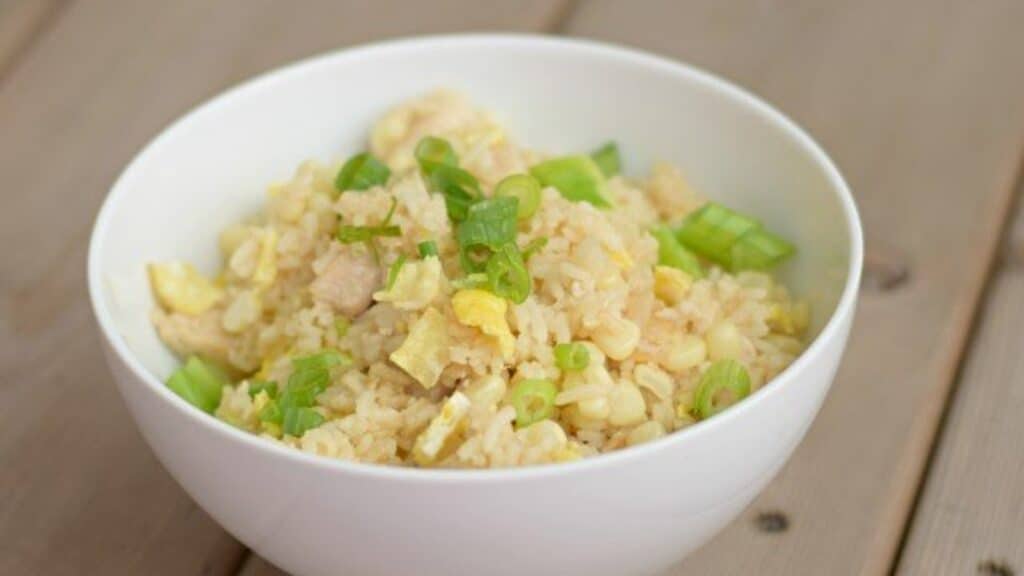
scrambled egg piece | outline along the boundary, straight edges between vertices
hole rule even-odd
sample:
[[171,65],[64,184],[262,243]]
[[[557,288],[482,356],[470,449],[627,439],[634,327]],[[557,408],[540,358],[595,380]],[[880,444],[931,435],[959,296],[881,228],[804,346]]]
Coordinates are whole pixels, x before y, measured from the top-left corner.
[[433,308],[428,308],[424,313],[411,327],[408,335],[402,345],[390,355],[390,360],[405,371],[425,388],[431,388],[436,384],[443,370],[449,361],[447,324],[442,314]]
[[654,291],[656,296],[670,306],[673,306],[685,298],[691,286],[693,281],[689,274],[673,267],[665,266],[656,266],[654,272]]
[[257,287],[264,288],[269,286],[274,282],[277,273],[276,260],[275,260],[278,235],[276,231],[272,228],[265,228],[260,236],[260,249],[256,267],[252,277],[252,281]]
[[392,287],[388,290],[375,292],[372,298],[378,302],[391,302],[397,308],[403,310],[419,310],[424,308],[432,302],[439,292],[442,284],[443,272],[440,260],[435,256],[430,256],[421,261],[406,263],[400,270]]
[[506,319],[506,314],[508,305],[506,300],[487,291],[478,289],[465,289],[458,292],[452,297],[452,304],[456,318],[463,325],[479,328],[483,333],[496,339],[502,354],[506,359],[510,359],[514,352],[515,340]]
[[192,316],[197,316],[208,310],[223,298],[224,294],[223,290],[201,274],[190,264],[177,261],[160,264],[149,264],[148,269],[151,284],[160,303],[169,310]]
[[771,306],[769,316],[766,320],[770,328],[777,333],[792,336],[799,335],[805,331],[809,323],[809,308],[806,302],[799,302],[792,304],[788,304],[776,303]]
[[435,461],[447,441],[459,432],[471,406],[471,402],[468,397],[456,390],[444,403],[439,414],[433,419],[425,430],[417,437],[413,449],[412,454],[417,463],[423,466],[428,465]]

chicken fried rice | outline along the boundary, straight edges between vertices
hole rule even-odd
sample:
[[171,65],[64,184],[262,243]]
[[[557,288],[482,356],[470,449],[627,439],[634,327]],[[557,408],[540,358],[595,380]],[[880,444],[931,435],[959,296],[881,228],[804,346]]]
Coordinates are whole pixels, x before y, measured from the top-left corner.
[[287,182],[270,186],[262,213],[222,231],[223,270],[210,279],[183,261],[150,264],[150,279],[158,304],[152,319],[161,338],[184,362],[166,383],[188,402],[230,424],[269,440],[326,457],[374,463],[428,467],[492,468],[569,461],[653,440],[714,415],[767,384],[801,352],[810,311],[770,274],[795,248],[750,217],[701,197],[674,166],[656,163],[645,179],[620,175],[618,149],[612,142],[590,153],[555,156],[518,146],[494,118],[456,93],[440,90],[392,109],[373,127],[367,150],[335,166],[308,161]]

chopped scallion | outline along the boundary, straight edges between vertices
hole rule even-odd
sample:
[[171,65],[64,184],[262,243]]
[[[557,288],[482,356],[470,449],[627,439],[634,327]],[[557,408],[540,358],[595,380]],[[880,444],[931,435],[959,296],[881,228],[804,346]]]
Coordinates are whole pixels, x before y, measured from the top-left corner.
[[479,201],[470,207],[464,220],[457,228],[456,235],[460,250],[460,260],[464,270],[471,273],[484,271],[491,256],[502,246],[515,241],[517,230],[516,217],[518,206],[518,199],[514,197],[497,197]]
[[534,177],[528,174],[515,174],[505,178],[496,185],[493,195],[497,197],[508,196],[518,198],[519,202],[517,212],[517,219],[524,220],[530,218],[537,210],[541,201],[541,189],[540,182]]
[[614,141],[610,141],[591,153],[591,156],[606,178],[610,178],[620,173],[621,169],[621,163],[619,151],[617,145]]
[[532,240],[525,245],[522,250],[522,255],[524,262],[529,260],[531,256],[541,251],[548,243],[548,238],[544,237],[539,237]]
[[284,433],[296,437],[301,437],[306,431],[319,426],[325,421],[324,417],[314,409],[309,407],[292,407],[283,410],[282,419],[282,429]]
[[477,288],[485,286],[488,284],[488,277],[486,273],[481,272],[479,273],[471,273],[462,278],[457,278],[451,282],[453,287],[460,290],[462,289]]
[[352,190],[364,190],[385,184],[390,176],[390,169],[384,164],[368,153],[364,152],[354,156],[345,163],[339,172],[335,180],[335,188],[342,192]]
[[337,317],[334,322],[334,326],[336,334],[339,339],[345,337],[350,327],[350,320],[345,317]]
[[430,174],[438,166],[442,165],[453,166],[457,166],[458,162],[458,158],[449,142],[443,139],[433,136],[428,136],[421,139],[418,143],[414,151],[414,155],[424,173]]
[[796,251],[794,246],[776,235],[762,229],[757,229],[744,234],[731,248],[730,269],[734,271],[747,270],[766,270],[786,259]]
[[386,289],[390,290],[394,285],[402,268],[406,262],[407,258],[403,253],[395,260],[389,268],[386,281]]
[[[751,386],[749,374],[742,364],[732,359],[717,360],[709,367],[702,377],[695,392],[694,413],[699,418],[707,418],[717,414],[729,406],[749,395]],[[718,397],[722,391],[728,391],[729,397],[723,400]]]
[[446,205],[446,209],[450,219],[454,222],[460,222],[466,218],[469,207],[480,198],[480,190],[478,181],[470,173],[455,166],[443,165],[436,165],[429,174],[429,181],[432,189],[443,195]]
[[431,240],[428,241],[420,242],[417,247],[419,253],[422,258],[425,258],[429,256],[439,256],[438,248],[435,242]]
[[561,343],[556,345],[554,349],[555,362],[559,369],[565,371],[579,371],[585,369],[589,363],[589,351],[586,346],[578,342],[572,343]]
[[252,380],[249,384],[248,393],[250,397],[256,397],[261,392],[266,392],[271,399],[276,398],[278,393],[278,387],[276,382],[270,381]]
[[307,356],[292,359],[293,368],[296,372],[315,369],[326,370],[336,366],[346,366],[351,364],[351,358],[340,352],[333,350],[325,350],[321,352]]
[[655,226],[649,233],[657,240],[659,248],[658,253],[658,264],[682,270],[695,278],[701,278],[705,275],[699,259],[680,243],[670,230],[664,226]]
[[192,356],[187,359],[185,364],[174,372],[168,380],[166,385],[174,392],[191,404],[208,413],[212,413],[216,409],[220,402],[223,387],[231,383],[225,373],[216,366],[203,360],[197,356]]
[[529,295],[532,288],[532,281],[521,254],[514,243],[506,243],[494,252],[486,264],[486,274],[490,291],[496,295],[507,299],[514,303],[519,304],[523,303]]
[[677,239],[685,246],[699,255],[726,267],[731,267],[732,247],[744,234],[760,228],[760,223],[756,220],[738,213],[717,203],[710,202],[686,217],[676,232]]
[[610,208],[612,204],[607,195],[605,176],[593,159],[588,156],[578,155],[551,159],[535,165],[530,169],[531,174],[538,179],[543,186],[551,186],[556,188],[562,196],[571,201],[577,202],[584,201],[600,208]]
[[516,427],[521,428],[552,417],[555,412],[555,398],[558,392],[557,386],[549,380],[537,379],[527,379],[519,382],[513,389],[510,395],[510,401],[516,412]]

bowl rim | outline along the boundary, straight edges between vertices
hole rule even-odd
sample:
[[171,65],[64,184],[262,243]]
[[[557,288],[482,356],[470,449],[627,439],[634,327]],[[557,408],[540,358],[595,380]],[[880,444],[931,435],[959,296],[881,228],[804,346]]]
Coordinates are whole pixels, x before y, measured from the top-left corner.
[[[100,330],[116,355],[138,380],[188,418],[191,425],[205,427],[210,434],[219,434],[289,464],[309,466],[333,473],[348,474],[386,481],[461,483],[487,483],[576,474],[627,465],[636,460],[655,457],[677,443],[697,441],[756,409],[777,394],[822,353],[827,343],[841,336],[843,320],[854,313],[863,260],[863,233],[855,201],[841,173],[818,143],[791,119],[760,98],[730,82],[695,66],[634,48],[593,40],[518,33],[470,33],[417,36],[363,44],[319,54],[267,71],[204,100],[166,125],[132,158],[113,183],[96,216],[90,238],[87,266],[89,299]],[[767,385],[721,414],[642,445],[568,462],[495,469],[428,469],[330,459],[281,445],[236,428],[198,410],[173,393],[137,360],[118,330],[102,296],[106,290],[102,281],[101,258],[108,228],[119,199],[127,194],[125,180],[166,140],[210,112],[247,93],[292,80],[303,73],[337,60],[355,60],[395,51],[410,51],[448,46],[471,49],[482,44],[510,48],[535,48],[583,53],[685,78],[739,104],[771,123],[822,168],[832,190],[840,200],[849,239],[848,267],[843,291],[829,319],[805,350]]]

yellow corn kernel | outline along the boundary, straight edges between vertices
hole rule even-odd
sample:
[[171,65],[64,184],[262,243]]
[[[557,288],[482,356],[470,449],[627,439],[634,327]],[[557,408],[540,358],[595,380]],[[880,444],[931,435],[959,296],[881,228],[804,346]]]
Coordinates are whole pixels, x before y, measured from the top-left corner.
[[507,389],[507,385],[503,377],[496,375],[486,375],[479,378],[470,385],[466,390],[466,394],[474,404],[489,407],[495,407],[505,396]]
[[610,405],[610,412],[608,418],[609,423],[615,426],[629,426],[643,421],[646,415],[646,406],[645,401],[639,389],[633,384],[623,380],[613,388],[609,397]]
[[627,444],[631,446],[651,441],[663,437],[666,433],[664,426],[659,421],[649,421],[639,425],[631,431],[627,437]]
[[648,390],[658,398],[663,400],[671,397],[674,387],[674,383],[671,376],[653,365],[647,364],[638,364],[634,369],[633,375],[637,386]]
[[635,351],[641,336],[639,327],[634,323],[626,319],[614,318],[597,327],[592,336],[594,342],[609,358],[619,361],[627,358]]
[[460,392],[456,391],[444,403],[439,414],[433,418],[427,427],[416,439],[412,453],[416,462],[423,466],[429,465],[436,460],[448,440],[456,436],[462,427],[471,405],[470,399]]
[[608,418],[611,412],[611,405],[607,396],[598,396],[579,401],[576,405],[580,415],[584,418],[592,420],[603,420]]
[[731,322],[723,320],[718,322],[711,327],[705,335],[708,355],[712,361],[723,359],[741,359],[745,348],[744,337],[736,326]]
[[667,369],[673,372],[681,372],[697,366],[707,359],[707,346],[704,339],[690,334],[674,335],[661,349],[659,355],[660,363]]
[[688,294],[693,281],[690,275],[678,269],[666,266],[656,266],[654,270],[654,291],[656,296],[666,304],[670,306],[674,306],[684,299]]
[[392,362],[401,368],[425,388],[430,388],[434,386],[449,361],[447,324],[443,315],[433,308],[429,308],[412,325],[408,335],[402,345],[389,356]]
[[483,333],[496,338],[502,354],[506,359],[510,359],[514,352],[515,341],[506,319],[507,301],[487,291],[478,289],[466,289],[456,292],[452,299],[452,306],[456,317],[460,323],[467,326],[479,328]]
[[159,302],[166,308],[172,311],[194,316],[201,314],[211,308],[223,298],[224,292],[212,282],[203,276],[191,264],[175,261],[162,264],[149,264],[148,270],[152,287]]

